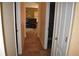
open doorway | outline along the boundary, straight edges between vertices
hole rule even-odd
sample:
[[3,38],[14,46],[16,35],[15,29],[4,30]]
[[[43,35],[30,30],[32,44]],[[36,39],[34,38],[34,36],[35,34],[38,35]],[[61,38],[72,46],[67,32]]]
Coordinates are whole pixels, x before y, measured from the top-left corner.
[[[46,21],[46,14],[47,10],[46,12],[47,7],[47,3],[43,2],[42,3],[40,2],[41,3],[35,2],[23,2],[25,3],[21,2],[23,3],[16,3],[16,11],[17,9],[16,14],[18,14],[19,18],[20,16],[20,21],[17,20],[16,24],[17,22],[17,27],[18,29],[17,30],[17,35],[19,39],[20,39],[22,40],[18,40],[18,51],[20,55],[27,55],[25,56],[30,55],[28,56],[33,55],[31,56],[36,55],[41,56],[39,55],[43,56],[45,55],[46,56],[52,54],[50,53],[51,49],[51,48],[44,49],[45,41],[44,43],[45,39],[45,33],[46,27],[45,29],[47,19]],[[49,41],[47,37],[46,39],[47,39],[46,43],[47,42]],[[17,6],[20,6],[18,9]],[[19,19],[17,16],[16,19]],[[20,26],[18,26],[19,23]],[[19,33],[18,34],[19,31],[21,32]],[[49,45],[50,44],[46,45],[49,46]],[[19,13],[18,11],[19,8]],[[19,30],[20,28],[21,30]],[[20,46],[20,50],[19,48]]]
[[24,41],[24,44],[22,52],[22,55],[40,55],[40,50],[42,50],[43,49],[41,44],[40,39],[41,39],[40,36],[39,31],[40,33],[40,28],[39,21],[41,20],[38,19],[39,15],[38,17],[39,9],[39,3],[24,3],[26,8],[25,7],[26,15],[25,25],[26,37]]

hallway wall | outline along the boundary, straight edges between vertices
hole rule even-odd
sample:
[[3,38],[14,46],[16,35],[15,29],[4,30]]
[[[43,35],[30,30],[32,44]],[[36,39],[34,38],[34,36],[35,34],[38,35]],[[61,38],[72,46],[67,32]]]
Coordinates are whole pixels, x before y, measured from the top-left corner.
[[24,2],[22,2],[20,3],[21,11],[21,33],[22,39],[21,37],[22,41],[22,47],[23,47],[25,36],[26,38],[26,24],[25,26],[26,22],[26,11]]
[[39,21],[39,30],[40,40],[43,48],[44,48],[44,44],[45,34],[45,22],[46,18],[45,20],[46,16],[46,3],[44,2],[40,3],[39,4],[39,16],[38,14],[39,18],[38,17]]
[[75,10],[74,19],[72,31],[71,39],[70,44],[69,51],[68,55],[73,56],[79,56],[79,3],[76,3]]

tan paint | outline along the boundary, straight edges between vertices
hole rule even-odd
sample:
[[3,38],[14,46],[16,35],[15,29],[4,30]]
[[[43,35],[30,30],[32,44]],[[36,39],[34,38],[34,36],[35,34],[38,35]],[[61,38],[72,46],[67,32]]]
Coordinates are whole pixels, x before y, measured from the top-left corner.
[[70,41],[69,54],[67,55],[78,56],[79,56],[79,3],[76,3],[75,11],[74,18],[73,26],[72,31],[71,41]]
[[39,19],[38,17],[39,21],[39,34],[41,43],[44,49],[44,37],[45,33],[44,35],[45,31],[45,21],[46,9],[46,3],[44,2],[40,3],[39,4],[39,15],[38,13]]
[[26,8],[26,11],[27,15],[26,16],[31,18],[35,18],[34,15],[36,11],[37,13],[38,9],[39,8]]
[[22,1],[20,5],[21,5],[21,30],[22,42],[22,47],[23,47],[25,36],[26,38],[26,29],[25,25],[26,19],[26,10],[25,5]]

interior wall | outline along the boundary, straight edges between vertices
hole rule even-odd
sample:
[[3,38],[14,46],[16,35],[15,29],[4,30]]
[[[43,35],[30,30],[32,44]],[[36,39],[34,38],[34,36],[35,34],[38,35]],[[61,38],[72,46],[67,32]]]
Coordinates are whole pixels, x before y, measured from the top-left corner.
[[23,48],[24,40],[26,37],[26,8],[24,3],[22,2],[20,3],[21,11],[21,30],[22,42],[22,46]]
[[46,10],[46,3],[44,2],[40,3],[39,4],[39,14],[38,15],[39,19],[38,17],[39,21],[39,29],[40,41],[42,45],[43,49],[44,48],[44,44],[45,34],[45,22]]
[[9,2],[5,3],[6,2],[2,3],[2,7],[3,21],[3,26],[4,30],[5,42],[6,48],[6,52],[8,56],[13,56],[17,55],[16,41],[16,37],[15,34],[16,36],[15,31],[15,24],[14,20],[15,20],[14,14],[14,10],[13,6],[14,8],[13,3],[10,2],[9,4]]
[[26,13],[27,13],[26,17],[35,18],[35,15],[34,17],[35,12],[38,12],[38,8],[26,8]]
[[75,9],[74,20],[73,25],[71,38],[69,50],[68,55],[73,56],[79,56],[79,3],[76,3]]
[[2,20],[1,7],[1,2],[0,4],[0,56],[5,56],[5,52],[4,43],[3,33],[2,24]]

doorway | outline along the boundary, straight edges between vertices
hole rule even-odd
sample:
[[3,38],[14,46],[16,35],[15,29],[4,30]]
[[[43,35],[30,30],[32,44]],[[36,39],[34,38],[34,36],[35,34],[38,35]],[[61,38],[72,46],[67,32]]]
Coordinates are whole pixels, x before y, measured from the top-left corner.
[[[36,55],[41,56],[39,55],[43,56],[46,55],[50,55],[51,47],[46,49],[44,49],[44,44],[45,36],[44,38],[45,34],[45,27],[46,23],[45,25],[46,19],[46,3],[44,2],[41,3],[40,1],[40,3],[36,2],[31,3],[33,2],[23,2],[25,3],[22,2],[20,3],[16,3],[16,6],[19,6],[19,8],[16,7],[16,11],[17,9],[16,14],[17,15],[16,18],[17,22],[15,23],[17,23],[17,27],[20,27],[18,28],[17,29],[17,37],[21,40],[18,40],[18,54],[21,55],[26,55],[24,56],[30,55],[35,56]],[[48,42],[48,47],[50,45]],[[49,25],[50,27],[50,23],[49,21]],[[54,12],[55,11],[51,12],[54,13]],[[48,16],[50,16],[49,14]],[[53,15],[54,17],[54,14]],[[18,16],[20,17],[17,17]]]
[[22,53],[22,55],[40,55],[40,50],[42,50],[42,46],[40,40],[40,33],[39,35],[40,29],[39,31],[40,27],[39,21],[40,21],[38,18],[39,7],[39,3],[24,3],[25,7],[26,17],[25,24],[25,28],[26,36],[24,42]]

